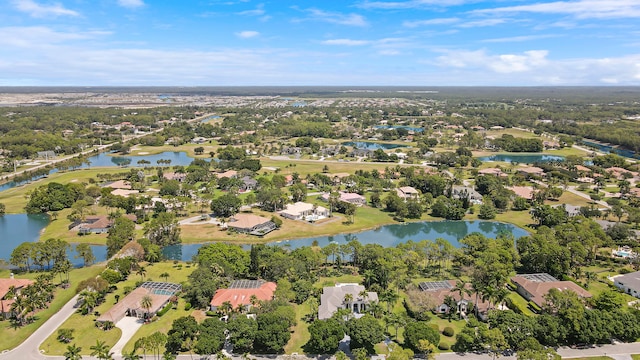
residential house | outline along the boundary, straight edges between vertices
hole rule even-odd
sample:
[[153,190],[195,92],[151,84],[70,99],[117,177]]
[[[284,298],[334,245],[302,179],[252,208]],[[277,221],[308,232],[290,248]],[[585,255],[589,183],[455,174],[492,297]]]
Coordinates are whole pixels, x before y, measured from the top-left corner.
[[491,175],[499,177],[508,177],[508,174],[504,173],[501,169],[497,168],[485,168],[487,169],[482,169],[478,171],[478,174],[481,175]]
[[581,210],[580,212],[581,207],[569,204],[560,204],[556,205],[553,205],[554,208],[561,207],[563,208],[569,217],[573,217],[581,215]]
[[24,288],[34,283],[34,280],[24,279],[15,279],[12,273],[9,279],[4,278],[0,280],[0,310],[4,319],[9,318],[11,314],[11,306],[14,302],[16,298]]
[[[81,234],[91,234],[89,233],[100,234],[107,233],[109,229],[113,224],[114,221],[110,220],[106,215],[102,215],[98,216],[88,216],[83,220],[79,220],[72,222],[69,226],[69,230],[75,229]],[[137,219],[136,215],[132,214],[126,214],[121,216],[123,216],[135,222]]]
[[246,233],[259,236],[264,235],[276,229],[276,226],[270,219],[256,215],[244,213],[240,213],[235,215],[227,225],[230,228],[234,230],[242,233]]
[[533,177],[541,177],[545,175],[545,174],[544,170],[538,167],[524,167],[522,168],[518,168],[516,172],[528,178]]
[[509,187],[505,187],[509,190],[510,190],[515,193],[515,195],[523,198],[527,200],[533,200],[534,198],[535,193],[537,192],[533,187],[529,186],[513,186]]
[[132,189],[131,183],[129,181],[125,180],[117,180],[119,181],[114,181],[106,184],[101,187],[108,187],[114,189],[123,189],[128,190]]
[[638,173],[636,172],[630,171],[623,168],[617,167],[610,167],[604,170],[610,174],[614,177],[619,180],[622,180],[627,178],[631,178],[638,177]]
[[[339,192],[339,196],[338,201],[350,203],[354,204],[358,206],[366,205],[366,198],[363,196],[356,193],[343,192]],[[324,201],[329,202],[330,194],[328,193],[323,193],[320,198]]]
[[400,198],[405,200],[405,201],[409,199],[418,199],[420,194],[415,188],[409,186],[405,186],[396,189],[397,194]]
[[472,293],[472,288],[470,284],[465,284],[465,291],[461,293],[455,289],[457,282],[456,280],[445,280],[443,281],[436,281],[422,282],[418,284],[420,290],[429,294],[434,302],[434,312],[440,314],[447,314],[452,310],[446,302],[446,298],[449,296],[455,300],[457,308],[452,311],[466,315],[475,310],[475,301],[478,300],[478,315],[482,320],[486,320],[490,306],[489,302],[482,300],[482,296]]
[[346,182],[345,183],[345,178],[347,178],[351,175],[348,173],[337,173],[333,174],[329,174],[328,176],[331,178],[333,185],[339,185],[344,183],[346,185],[353,185]]
[[546,303],[545,297],[551,289],[557,289],[561,291],[572,291],[582,298],[589,298],[593,295],[581,287],[571,281],[560,281],[546,273],[538,273],[536,274],[522,274],[511,278],[512,283],[516,286],[516,291],[524,298],[528,301],[535,303],[538,307],[542,308]]
[[[107,311],[96,319],[97,322],[104,322],[108,321],[116,323],[126,316],[136,317],[142,319],[150,319],[159,311],[167,305],[172,297],[179,293],[182,289],[182,285],[174,283],[162,282],[149,282],[144,283],[121,299]],[[147,308],[142,307],[142,301],[147,295],[151,298],[151,307]]]
[[233,178],[237,177],[238,173],[236,170],[227,170],[227,171],[220,173],[216,173],[215,175],[218,179],[225,178]]
[[245,311],[249,311],[256,301],[269,301],[273,299],[277,284],[273,282],[266,282],[262,280],[235,280],[225,289],[217,289],[210,303],[210,307],[211,311],[215,311],[225,303],[229,303],[232,308],[229,310],[241,309]]
[[163,173],[163,178],[167,180],[175,180],[179,182],[183,182],[186,177],[186,173],[166,172]]
[[284,155],[301,155],[303,151],[304,150],[300,147],[283,147],[281,150],[281,154]]
[[138,194],[139,192],[138,190],[124,189],[116,189],[110,192],[110,193],[115,196],[121,196],[126,198],[132,195]]
[[357,157],[372,158],[374,153],[374,151],[369,149],[363,149],[355,148],[347,154],[351,157]]
[[622,291],[637,298],[640,298],[640,271],[636,271],[631,273],[620,275],[613,277],[614,283],[615,286]]
[[593,171],[589,168],[585,166],[581,165],[576,165],[575,168],[576,171],[581,174],[588,174],[592,172]]
[[195,144],[202,144],[208,141],[206,138],[202,137],[196,137],[192,139],[191,142]]
[[297,202],[294,204],[287,204],[285,209],[279,212],[280,215],[286,218],[293,220],[299,220],[314,221],[322,219],[330,216],[329,210],[321,206],[316,206],[318,205],[302,202]]
[[245,191],[249,191],[254,190],[257,188],[258,184],[257,180],[254,179],[248,176],[245,176],[241,179],[242,183],[240,187],[240,190],[244,192]]
[[48,160],[56,158],[56,153],[53,151],[41,151],[37,152],[37,158],[42,159]]
[[455,199],[461,199],[468,198],[472,204],[482,204],[483,198],[481,194],[471,187],[458,185],[453,185],[451,192],[451,197]]
[[363,316],[370,303],[379,301],[377,292],[367,292],[363,285],[351,283],[338,283],[332,287],[324,287],[321,295],[317,318],[321,320],[330,318],[339,309],[348,309],[354,314],[356,318]]

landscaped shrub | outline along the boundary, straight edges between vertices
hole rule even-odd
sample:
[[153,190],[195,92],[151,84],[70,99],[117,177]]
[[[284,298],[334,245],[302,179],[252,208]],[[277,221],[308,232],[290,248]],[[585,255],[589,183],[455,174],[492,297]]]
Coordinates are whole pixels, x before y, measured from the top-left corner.
[[187,302],[186,304],[185,302],[185,309],[184,307],[185,311],[186,311],[190,310],[192,306],[191,303]]
[[451,337],[455,334],[454,329],[451,327],[445,327],[442,332],[444,336]]
[[438,349],[444,351],[446,351],[450,349],[450,345],[448,343],[444,342],[440,342],[438,346]]
[[57,340],[64,343],[70,343],[73,338],[73,333],[74,329],[64,328],[58,329],[58,333]]
[[157,313],[157,316],[160,317],[167,313],[173,306],[173,304],[169,302],[164,308]]

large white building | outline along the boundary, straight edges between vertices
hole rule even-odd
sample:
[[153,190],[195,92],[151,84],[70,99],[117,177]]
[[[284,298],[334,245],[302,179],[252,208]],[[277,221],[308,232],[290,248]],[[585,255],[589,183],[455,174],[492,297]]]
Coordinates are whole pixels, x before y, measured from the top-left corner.
[[333,287],[325,287],[321,296],[320,303],[318,310],[318,319],[329,319],[339,309],[348,309],[358,317],[362,316],[366,311],[370,303],[379,301],[377,292],[367,292],[363,285],[351,283],[338,283]]
[[640,271],[630,273],[626,274],[617,276],[613,278],[615,286],[626,293],[640,299]]
[[308,203],[302,202],[297,202],[293,204],[287,204],[285,209],[279,212],[280,215],[288,219],[295,220],[316,221],[330,216],[329,210],[323,207]]

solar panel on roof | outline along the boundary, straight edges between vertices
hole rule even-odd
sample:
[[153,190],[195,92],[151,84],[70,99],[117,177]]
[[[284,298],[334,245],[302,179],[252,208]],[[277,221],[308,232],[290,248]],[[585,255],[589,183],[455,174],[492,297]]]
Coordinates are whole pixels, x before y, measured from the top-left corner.
[[228,288],[231,289],[251,289],[258,288],[264,284],[264,281],[260,280],[235,280],[230,284]]
[[538,273],[534,274],[529,274],[519,275],[527,280],[535,282],[542,282],[540,283],[549,282],[554,282],[558,281],[556,278],[546,273]]
[[453,286],[447,281],[434,281],[430,282],[423,282],[419,283],[419,286],[422,291],[434,291],[442,289],[451,289]]

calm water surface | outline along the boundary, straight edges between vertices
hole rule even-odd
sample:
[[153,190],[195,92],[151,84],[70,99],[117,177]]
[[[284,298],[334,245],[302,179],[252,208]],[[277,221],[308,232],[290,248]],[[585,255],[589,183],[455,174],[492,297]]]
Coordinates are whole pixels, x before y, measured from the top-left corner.
[[[432,222],[418,222],[402,224],[385,225],[376,229],[357,233],[342,234],[330,236],[321,236],[270,243],[269,245],[284,246],[293,249],[305,246],[311,246],[315,240],[319,246],[325,246],[331,242],[343,244],[355,239],[364,244],[379,244],[385,247],[393,247],[408,241],[434,240],[441,237],[456,247],[460,247],[459,240],[469,234],[477,232],[493,239],[501,233],[510,233],[516,238],[528,235],[527,231],[514,225],[490,221],[434,221]],[[48,217],[41,215],[11,214],[0,218],[0,258],[8,261],[14,248],[23,242],[34,242],[39,240],[40,233],[49,222]],[[203,244],[185,244],[165,247],[162,252],[167,259],[190,261]],[[106,246],[94,245],[92,249],[98,261],[104,261],[106,257]],[[82,264],[81,259],[75,259],[75,245],[68,253],[73,264],[78,266]]]
[[514,162],[525,164],[531,164],[539,162],[563,161],[566,159],[562,156],[541,154],[498,154],[489,156],[479,157],[479,160],[486,162],[494,161],[511,163]]

